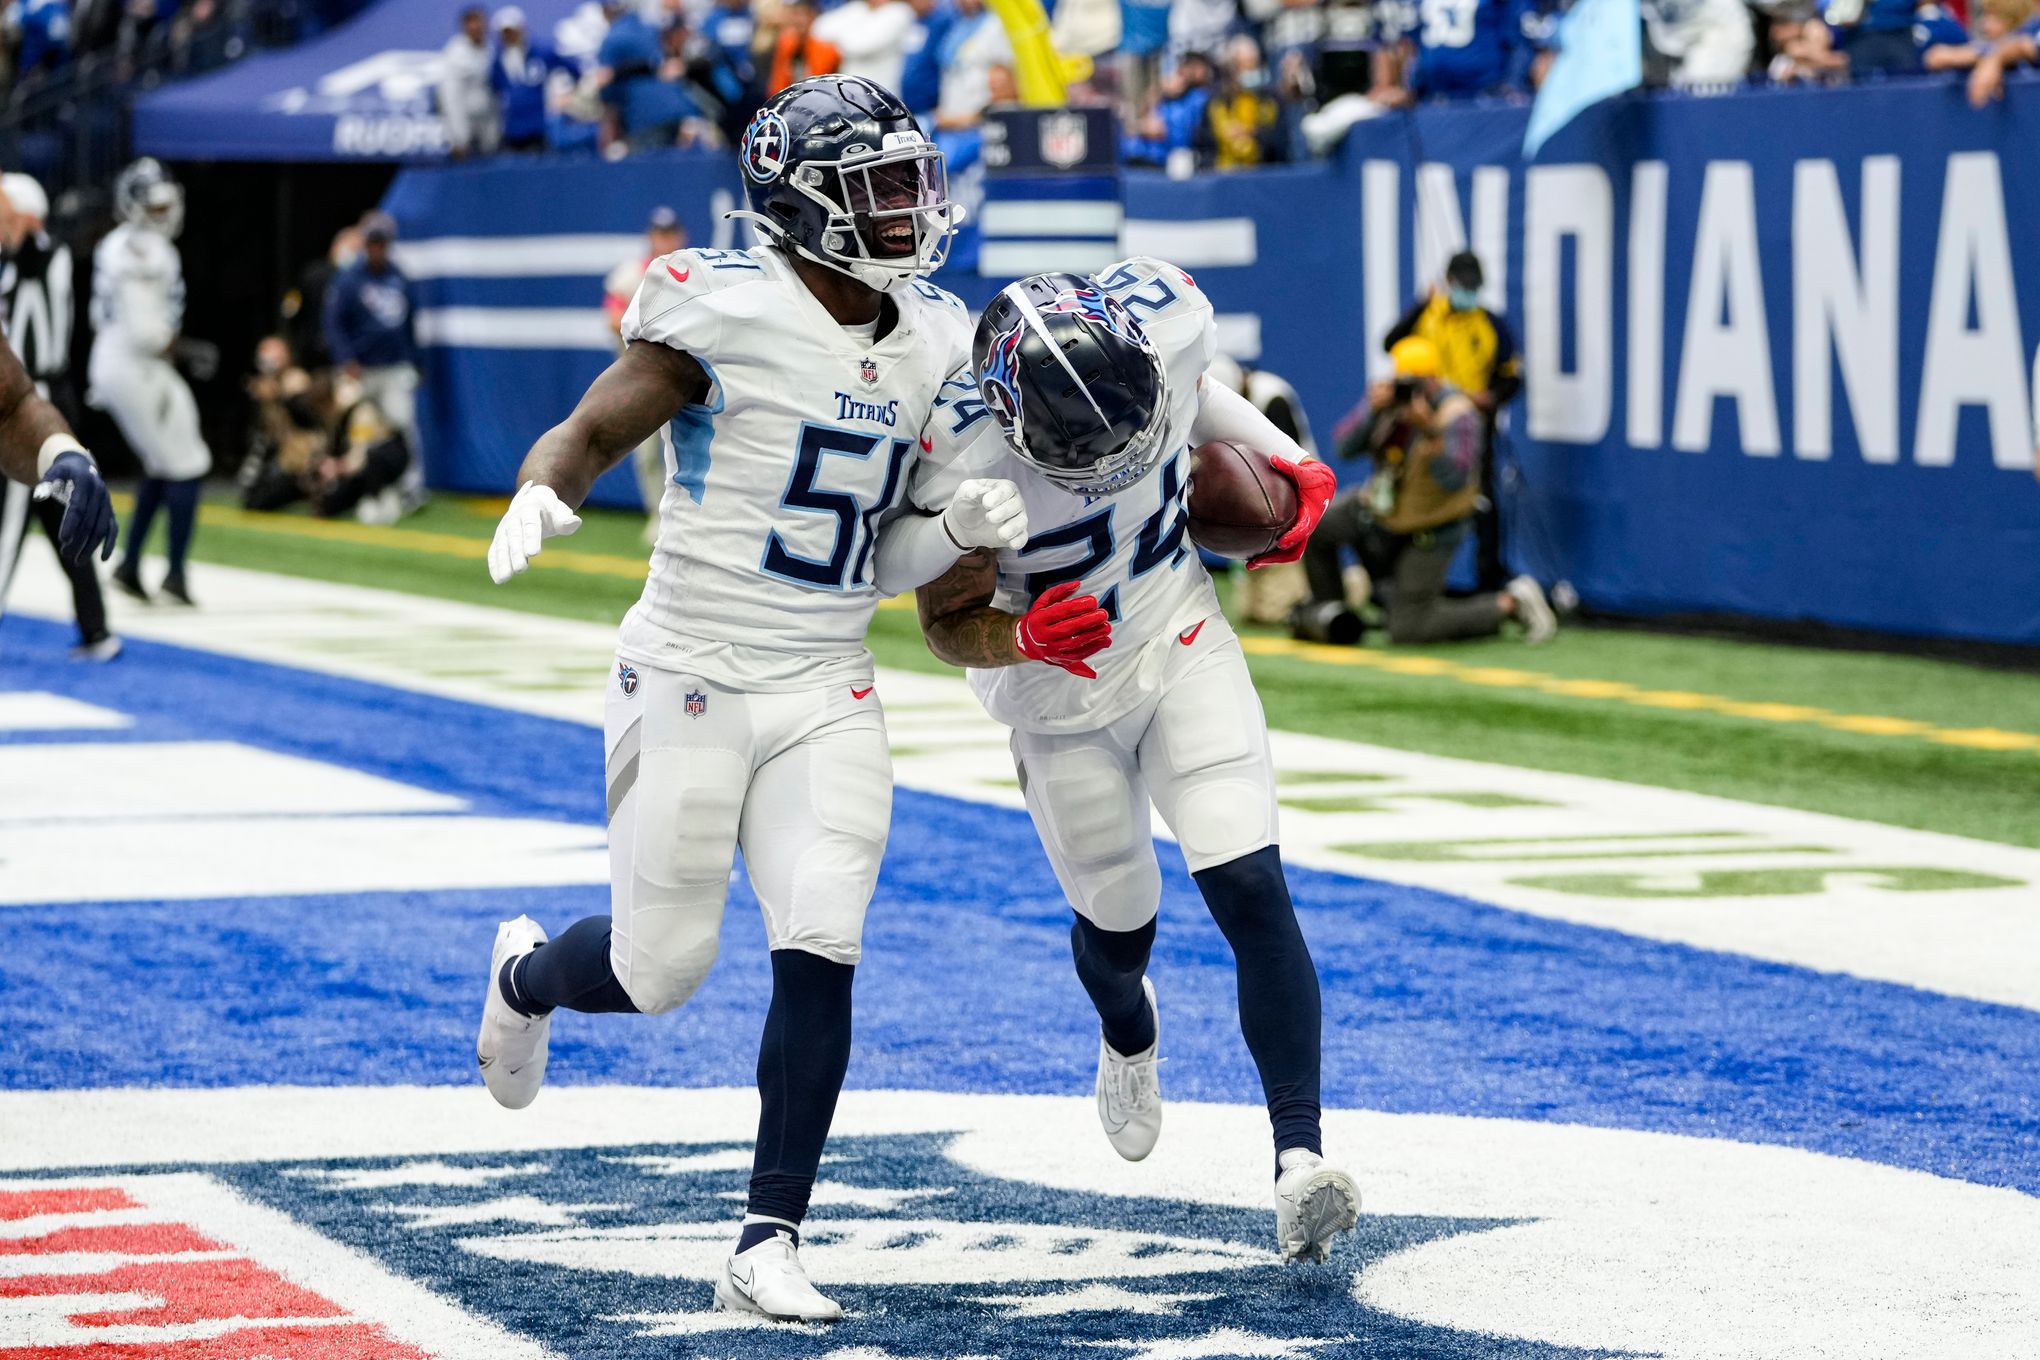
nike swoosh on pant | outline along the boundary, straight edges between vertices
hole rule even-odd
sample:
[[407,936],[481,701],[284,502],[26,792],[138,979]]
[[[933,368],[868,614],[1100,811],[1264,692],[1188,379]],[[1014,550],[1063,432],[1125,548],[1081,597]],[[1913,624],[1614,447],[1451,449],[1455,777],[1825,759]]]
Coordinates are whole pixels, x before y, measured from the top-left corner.
[[870,695],[875,687],[867,687],[861,690],[853,686],[850,690],[854,700],[862,700]]

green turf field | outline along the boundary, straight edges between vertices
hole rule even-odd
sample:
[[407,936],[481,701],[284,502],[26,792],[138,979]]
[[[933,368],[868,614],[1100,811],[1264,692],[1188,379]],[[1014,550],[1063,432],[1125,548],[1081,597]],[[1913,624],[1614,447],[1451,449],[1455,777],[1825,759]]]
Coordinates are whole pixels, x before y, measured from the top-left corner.
[[[1940,661],[1578,627],[1542,649],[1504,640],[1431,648],[1332,649],[1297,645],[1272,630],[1249,630],[1245,643],[1270,720],[1277,727],[1432,753],[1621,779],[2040,847],[2040,677]],[[638,596],[646,553],[639,516],[593,511],[573,538],[551,541],[533,570],[507,588],[490,583],[482,557],[502,502],[442,497],[394,530],[243,512],[222,503],[208,506],[195,551],[202,560],[614,623]],[[870,642],[881,664],[930,671],[947,670],[924,651],[911,608],[881,609]]]

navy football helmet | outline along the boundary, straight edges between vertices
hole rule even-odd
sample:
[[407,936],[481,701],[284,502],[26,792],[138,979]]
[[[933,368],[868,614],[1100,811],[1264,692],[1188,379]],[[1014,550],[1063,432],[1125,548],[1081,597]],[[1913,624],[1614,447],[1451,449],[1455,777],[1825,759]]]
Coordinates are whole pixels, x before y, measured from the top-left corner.
[[749,124],[738,152],[750,210],[730,215],[752,219],[776,243],[884,292],[938,267],[962,213],[948,198],[944,156],[923,134],[907,108],[887,90],[862,77],[829,75],[796,82],[768,100]]
[[1138,482],[1160,461],[1167,429],[1168,393],[1164,365],[1141,325],[1122,303],[1089,279],[1066,273],[1043,273],[1009,285],[986,308],[976,330],[972,353],[980,394],[1016,455],[1054,482],[1080,495],[1112,495]]

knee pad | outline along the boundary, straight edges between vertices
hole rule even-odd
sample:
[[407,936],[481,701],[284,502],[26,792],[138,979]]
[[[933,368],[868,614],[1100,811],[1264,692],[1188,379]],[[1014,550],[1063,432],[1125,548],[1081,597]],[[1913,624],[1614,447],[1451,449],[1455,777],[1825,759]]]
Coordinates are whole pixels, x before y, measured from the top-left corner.
[[[627,943],[621,934],[613,935],[611,965],[620,985],[641,1014],[659,1014],[676,1008],[689,1000],[710,972],[719,951],[719,929],[720,907],[718,903],[708,931],[688,937],[654,928],[648,931],[649,939],[635,934]],[[648,923],[640,921],[639,930],[645,930]]]

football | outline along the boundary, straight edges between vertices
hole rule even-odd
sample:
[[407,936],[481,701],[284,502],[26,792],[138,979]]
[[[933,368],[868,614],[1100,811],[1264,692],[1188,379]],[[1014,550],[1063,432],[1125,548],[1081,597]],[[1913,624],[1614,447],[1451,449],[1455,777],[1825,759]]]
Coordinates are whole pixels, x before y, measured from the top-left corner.
[[1229,441],[1213,441],[1194,449],[1188,502],[1190,536],[1203,550],[1230,558],[1251,558],[1269,550],[1295,521],[1299,510],[1296,488],[1289,478],[1273,468],[1265,455]]

